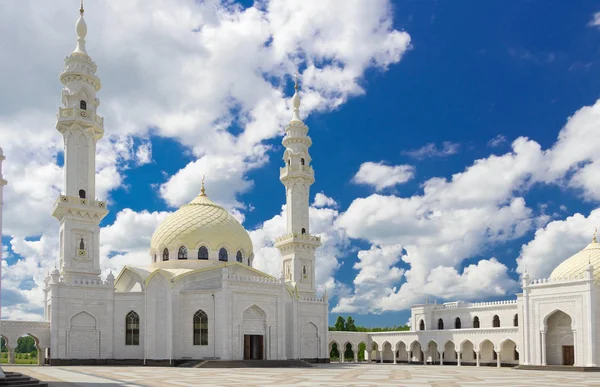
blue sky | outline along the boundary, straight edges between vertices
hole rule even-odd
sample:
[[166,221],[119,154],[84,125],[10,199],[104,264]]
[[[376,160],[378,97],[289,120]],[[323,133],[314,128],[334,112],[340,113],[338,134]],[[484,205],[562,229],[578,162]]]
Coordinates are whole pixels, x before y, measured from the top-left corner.
[[[161,85],[159,78],[145,79],[143,73],[162,74],[170,69],[149,59],[118,62],[127,49],[106,48],[117,41],[102,29],[101,16],[128,11],[92,3],[88,9],[88,51],[98,65],[103,85],[100,111],[107,119],[103,165],[118,177],[105,185],[111,213],[103,220],[105,271],[127,264],[142,264],[153,225],[196,194],[202,173],[206,173],[208,196],[235,212],[253,236],[258,261],[262,252],[270,257],[258,266],[278,274],[268,224],[278,224],[285,198],[278,171],[281,164],[281,128],[289,118],[292,62],[302,74],[306,119],[314,145],[310,149],[316,176],[311,197],[320,192],[337,202],[313,208],[322,223],[313,228],[332,240],[326,258],[319,258],[321,287],[330,293],[331,323],[337,315],[352,315],[359,325],[386,326],[406,323],[410,305],[425,299],[477,301],[514,298],[523,269],[544,277],[558,263],[586,245],[594,224],[600,224],[598,181],[600,145],[600,118],[595,105],[600,93],[600,29],[592,22],[600,6],[593,2],[535,1],[376,1],[371,8],[362,1],[331,5],[332,11],[313,32],[316,40],[323,39],[326,54],[318,53],[307,36],[292,43],[288,56],[275,64],[247,65],[248,72],[270,86],[245,95],[235,89],[243,80],[226,78],[256,59],[243,56],[223,71],[222,86],[234,102],[209,107],[226,111],[207,123],[195,120],[189,128],[167,116],[224,97],[216,92],[193,99],[196,91],[183,91],[172,104],[163,100],[178,93],[177,85]],[[47,64],[38,73],[45,89],[24,105],[0,109],[0,141],[7,154],[6,175],[10,182],[36,178],[34,171],[48,169],[35,194],[49,197],[60,191],[61,139],[53,127],[53,111],[60,102],[60,83],[56,80],[63,57],[72,51],[74,12],[55,24],[56,42],[45,52]],[[20,187],[7,192],[3,244],[8,247],[6,271],[24,272],[28,265],[37,266],[30,274],[11,274],[2,302],[14,318],[30,318],[39,312],[39,282],[43,271],[52,263],[56,224],[45,218],[17,221],[10,207],[25,211],[36,200],[17,202]],[[340,14],[343,6],[380,12],[369,31],[379,27],[381,32],[365,39],[365,48],[349,52],[366,57],[354,64],[338,41],[327,42],[326,26],[340,25],[340,34],[361,24],[360,16]],[[23,148],[8,138],[16,129],[33,125],[21,113],[34,107],[42,129],[53,144],[36,163],[14,156]],[[164,27],[131,20],[135,38],[121,43],[162,53],[161,33],[176,42],[194,38]],[[233,6],[214,1],[208,2],[246,27],[243,16],[255,8],[286,36],[285,27],[274,22],[276,10],[268,8],[278,1]],[[249,123],[278,126],[250,146],[236,141],[229,152],[221,135],[227,131],[236,139],[255,130]],[[179,6],[210,25],[212,14],[193,2],[181,1],[167,20],[177,20]],[[373,177],[378,171],[387,176],[387,167],[404,167],[410,175],[385,184]],[[142,223],[148,226],[135,235],[135,249],[114,235]],[[310,76],[310,68],[336,68],[352,74],[321,78]],[[272,111],[273,118],[248,101],[263,99],[277,102]],[[397,52],[376,44],[403,33],[411,43],[395,41]],[[29,2],[12,2],[12,11],[27,18]],[[236,42],[236,34],[219,23],[214,30]],[[362,181],[357,176],[364,163],[376,163]],[[0,56],[18,54],[22,48],[0,47]],[[34,22],[30,28],[15,27],[23,38],[40,26]],[[187,53],[172,57],[173,62],[190,60]],[[158,39],[144,35],[144,28],[153,28]],[[160,105],[161,119],[148,112]],[[150,156],[141,161],[139,150],[150,150]],[[208,34],[210,29],[200,22],[200,34]],[[51,212],[45,203],[32,210]],[[159,1],[148,8],[163,12]],[[248,152],[237,162],[232,161],[239,152]],[[302,22],[302,8],[292,12]],[[70,10],[68,0],[56,7]],[[114,116],[146,115],[148,119]],[[3,90],[2,100],[15,97]],[[202,50],[208,40],[191,48]],[[523,149],[512,144],[520,137]],[[19,73],[14,62],[7,69]],[[569,121],[574,129],[562,130]],[[427,186],[437,191],[426,195]]]

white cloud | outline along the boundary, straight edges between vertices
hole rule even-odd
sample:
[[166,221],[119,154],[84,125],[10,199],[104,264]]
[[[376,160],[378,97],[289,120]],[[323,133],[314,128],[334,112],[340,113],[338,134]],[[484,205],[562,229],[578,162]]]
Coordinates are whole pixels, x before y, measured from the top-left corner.
[[315,195],[315,197],[313,203],[313,207],[319,208],[322,207],[328,207],[335,208],[338,206],[336,201],[334,199],[327,196],[324,193],[320,192]]
[[378,191],[406,182],[414,177],[414,167],[409,165],[404,165],[390,166],[386,165],[381,162],[377,163],[373,162],[366,162],[360,165],[359,170],[353,178],[352,181],[357,184],[361,184],[372,185]]
[[438,148],[436,144],[432,143],[429,143],[420,148],[413,150],[405,151],[401,153],[417,159],[421,160],[426,158],[439,157],[444,157],[452,155],[457,153],[459,149],[460,145],[449,141],[444,141],[441,148]]
[[507,140],[505,136],[501,134],[498,134],[498,135],[489,141],[488,142],[488,146],[493,148],[498,147],[507,143]]
[[588,26],[600,26],[600,12],[595,12],[593,16],[589,23],[588,22]]
[[152,162],[152,146],[149,140],[141,144],[137,149],[135,153],[136,164],[139,165],[144,165]]
[[584,248],[591,240],[593,230],[600,225],[600,209],[594,209],[587,217],[578,213],[568,217],[563,220],[556,220],[549,223],[544,227],[537,230],[534,239],[522,246],[520,254],[517,260],[517,272],[523,274],[526,270],[533,278],[546,278],[558,264]]

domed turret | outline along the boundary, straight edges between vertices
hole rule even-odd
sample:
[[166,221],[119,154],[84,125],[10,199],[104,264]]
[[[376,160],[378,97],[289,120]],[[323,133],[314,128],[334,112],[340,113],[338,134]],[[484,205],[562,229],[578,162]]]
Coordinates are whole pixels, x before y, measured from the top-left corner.
[[150,249],[153,264],[161,267],[176,268],[192,268],[198,265],[237,261],[246,264],[251,264],[253,257],[253,248],[251,240],[247,232],[237,220],[223,208],[217,205],[208,198],[202,187],[202,193],[189,203],[183,206],[164,220],[155,231],[152,237]]
[[595,280],[600,280],[600,243],[598,243],[595,234],[592,241],[585,248],[564,261],[555,268],[551,273],[550,278],[557,279],[582,278],[588,269],[588,265],[592,265],[594,269],[593,272],[593,276]]

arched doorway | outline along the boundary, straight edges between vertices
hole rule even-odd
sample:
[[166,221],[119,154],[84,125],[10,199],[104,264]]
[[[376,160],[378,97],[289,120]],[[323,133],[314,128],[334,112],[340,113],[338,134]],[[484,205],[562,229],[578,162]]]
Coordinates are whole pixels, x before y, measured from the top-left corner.
[[381,354],[383,362],[393,362],[394,358],[394,352],[392,349],[391,343],[387,342],[387,341],[383,343],[382,348],[382,352]]
[[358,361],[364,361],[368,359],[367,346],[365,342],[360,342],[358,345]]
[[410,350],[411,354],[409,362],[423,362],[424,358],[424,355],[422,350],[421,345],[418,341],[413,341],[410,346]]
[[264,311],[257,306],[253,305],[245,310],[243,314],[242,334],[244,339],[243,356],[243,360],[263,360],[266,356],[265,334],[266,326],[266,315]]
[[474,365],[476,362],[476,354],[474,350],[474,346],[472,342],[468,340],[466,340],[462,342],[460,346],[461,350],[461,364],[464,365]]
[[439,361],[438,345],[435,341],[431,340],[432,341],[429,341],[425,347],[426,349],[426,363],[433,364],[437,364]]
[[68,352],[67,356],[72,359],[95,359],[99,357],[97,322],[95,317],[84,311],[83,311],[73,316],[70,320],[69,328],[67,337],[68,345]]
[[8,341],[7,340],[4,336],[0,336],[0,349],[1,347],[0,356],[0,363],[11,363],[11,353],[14,353],[14,348],[10,348],[8,345]]
[[516,347],[516,343],[511,339],[507,339],[502,342],[500,346],[501,364],[508,364],[515,365],[519,363],[519,354]]
[[455,364],[457,361],[457,354],[454,343],[451,341],[447,341],[444,346],[443,359],[444,364]]
[[493,343],[489,340],[485,339],[479,344],[480,360],[481,364],[486,365],[496,365],[497,359],[497,354],[495,351]]
[[408,351],[405,343],[401,341],[396,344],[396,361],[399,363],[407,363],[409,359],[408,358]]
[[547,317],[545,325],[546,329],[545,336],[545,363],[549,365],[573,365],[575,362],[575,348],[572,327],[572,320],[570,316],[563,311],[557,310]]
[[307,322],[302,328],[301,341],[301,359],[317,359],[319,356],[318,352],[319,348],[318,329],[316,325],[311,322]]
[[347,342],[344,346],[344,351],[343,355],[344,357],[343,361],[346,362],[353,362],[355,357],[355,352],[351,343],[349,342]]
[[340,353],[338,344],[334,341],[331,341],[329,345],[329,349],[330,361],[340,361]]

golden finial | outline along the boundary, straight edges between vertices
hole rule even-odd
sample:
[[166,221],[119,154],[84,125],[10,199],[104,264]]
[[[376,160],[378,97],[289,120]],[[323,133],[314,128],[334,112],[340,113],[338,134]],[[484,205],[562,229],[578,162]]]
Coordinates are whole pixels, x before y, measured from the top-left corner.
[[294,76],[295,83],[294,88],[297,92],[299,88],[298,84],[298,80],[300,76],[300,75],[297,71],[294,75]]
[[205,193],[204,180],[205,182],[205,175],[203,174],[202,182],[201,195],[202,196],[206,196]]
[[81,0],[80,5],[80,14],[82,17],[84,13],[83,0]]
[[597,228],[594,228],[593,238],[592,241],[593,243],[597,243],[597,239],[596,236],[597,232]]

